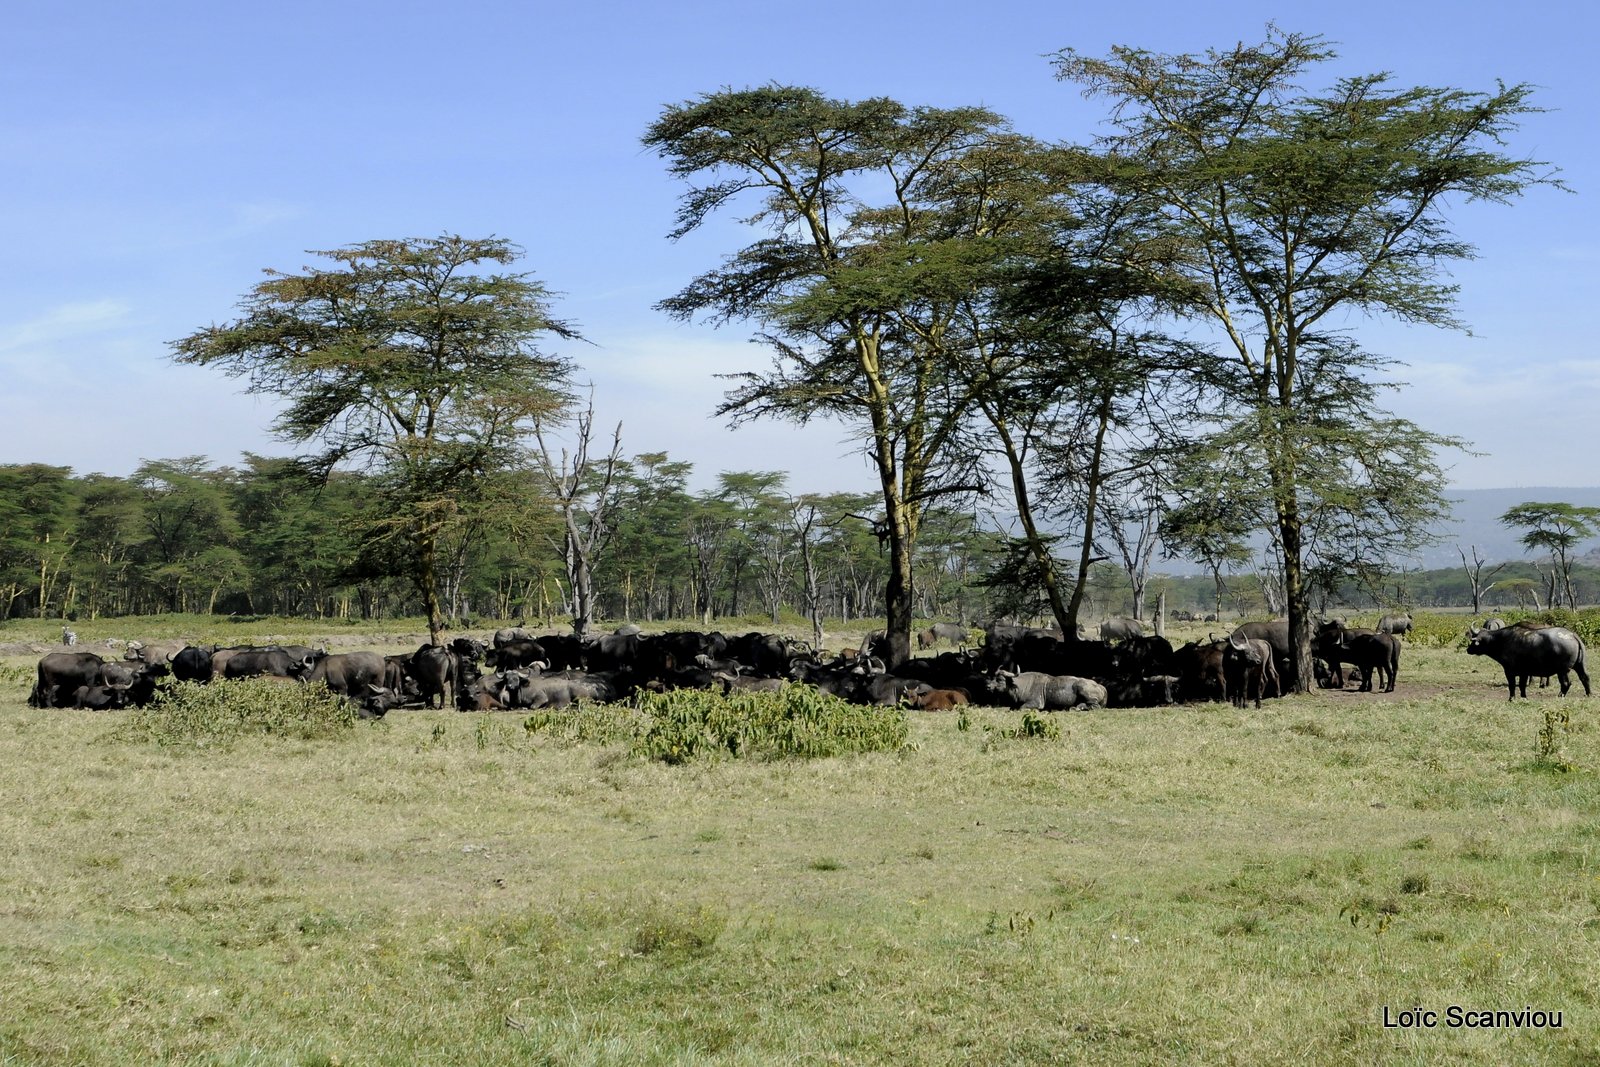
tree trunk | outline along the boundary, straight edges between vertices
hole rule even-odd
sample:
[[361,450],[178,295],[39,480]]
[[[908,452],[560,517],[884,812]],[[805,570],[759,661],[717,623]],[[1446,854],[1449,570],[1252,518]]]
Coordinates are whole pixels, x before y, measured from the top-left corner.
[[1079,622],[1079,615],[1084,599],[1090,567],[1094,561],[1093,553],[1095,521],[1098,506],[1100,473],[1103,459],[1105,438],[1109,429],[1110,411],[1108,402],[1102,406],[1090,463],[1084,518],[1084,526],[1076,584],[1068,607],[1066,619],[1059,619],[1064,637],[1076,635]]
[[422,599],[430,636],[430,643],[439,645],[443,628],[441,606],[436,582],[437,548],[435,540],[431,534],[425,532],[418,535],[418,572],[416,576],[417,587]]
[[1284,596],[1287,608],[1292,678],[1279,680],[1284,692],[1309,693],[1314,674],[1311,641],[1309,601],[1303,575],[1301,549],[1301,528],[1297,509],[1291,500],[1281,511],[1279,530],[1283,548],[1284,576]]

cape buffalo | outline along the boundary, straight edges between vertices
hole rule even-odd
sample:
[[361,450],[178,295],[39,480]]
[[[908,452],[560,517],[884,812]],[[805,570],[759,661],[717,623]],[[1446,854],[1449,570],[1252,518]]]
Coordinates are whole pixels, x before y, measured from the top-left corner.
[[919,650],[925,650],[936,646],[940,640],[947,641],[963,647],[968,639],[968,628],[957,623],[936,623],[926,629],[917,633],[916,637]]
[[1468,632],[1468,655],[1486,655],[1503,666],[1508,689],[1508,700],[1515,699],[1519,689],[1525,699],[1528,677],[1555,674],[1559,677],[1561,695],[1565,696],[1571,686],[1569,671],[1577,674],[1587,696],[1591,694],[1590,682],[1584,666],[1585,650],[1583,642],[1573,631],[1562,627],[1519,623],[1494,630],[1472,627]]
[[331,692],[347,696],[359,696],[367,692],[372,685],[399,690],[401,685],[387,685],[387,665],[383,656],[374,652],[353,652],[327,656],[315,665],[306,677],[308,683],[323,682]]
[[1105,687],[1094,680],[1071,676],[1049,675],[1037,672],[1013,673],[1000,670],[995,677],[1015,707],[1045,710],[1068,709],[1077,707],[1102,708],[1107,705],[1108,697]]
[[1099,630],[1100,639],[1106,641],[1117,641],[1144,635],[1144,626],[1139,620],[1130,618],[1119,617],[1105,619],[1100,625]]
[[105,662],[99,655],[86,652],[52,652],[42,657],[37,666],[37,682],[28,699],[29,706],[40,708],[70,706],[78,688],[102,684],[102,672]]
[[1413,620],[1409,614],[1383,615],[1378,622],[1377,631],[1384,634],[1403,635],[1409,632],[1413,626]]
[[453,702],[457,676],[455,655],[443,646],[424,644],[410,657],[410,674],[416,681],[425,706],[433,708],[433,696],[438,695],[440,710],[447,706],[447,689],[449,693],[449,700]]
[[1232,702],[1237,707],[1244,707],[1252,696],[1256,708],[1260,709],[1262,699],[1270,681],[1274,696],[1281,695],[1282,690],[1275,664],[1274,649],[1265,639],[1247,638],[1236,632],[1229,637],[1223,652],[1227,689]]

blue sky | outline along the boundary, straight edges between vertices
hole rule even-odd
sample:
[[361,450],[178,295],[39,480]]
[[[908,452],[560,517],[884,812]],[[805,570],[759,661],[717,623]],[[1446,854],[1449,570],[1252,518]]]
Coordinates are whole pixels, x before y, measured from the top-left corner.
[[265,268],[297,270],[318,250],[381,237],[500,234],[528,250],[523,265],[561,294],[557,310],[593,343],[567,348],[594,382],[598,422],[622,422],[626,452],[662,451],[693,463],[703,483],[722,470],[788,469],[795,492],[871,487],[868,469],[840,427],[757,426],[731,431],[710,417],[725,385],[714,376],[766,362],[742,330],[676,325],[651,307],[752,235],[729,222],[668,242],[678,188],[638,138],[663,107],[723,87],[779,82],[812,85],[835,97],[891,96],[910,104],[986,104],[1038,138],[1087,140],[1104,111],[1054,79],[1045,55],[1065,46],[1100,55],[1117,43],[1179,53],[1262,40],[1267,22],[1335,41],[1342,56],[1311,89],[1340,74],[1390,70],[1397,82],[1492,90],[1497,80],[1534,83],[1545,114],[1528,117],[1510,150],[1557,165],[1576,195],[1538,189],[1511,207],[1461,205],[1451,217],[1481,257],[1455,271],[1469,334],[1361,323],[1363,343],[1406,364],[1392,408],[1434,430],[1471,439],[1483,455],[1449,457],[1460,487],[1599,485],[1591,444],[1600,377],[1590,313],[1600,286],[1595,107],[1600,93],[1591,47],[1600,18],[1579,5],[1348,4],[982,3],[635,4],[286,2],[272,4],[10,2],[0,73],[0,381],[0,462],[43,461],[122,475],[142,459],[197,454],[232,463],[243,450],[284,453],[267,431],[274,410],[216,372],[170,365],[166,342],[223,319]]

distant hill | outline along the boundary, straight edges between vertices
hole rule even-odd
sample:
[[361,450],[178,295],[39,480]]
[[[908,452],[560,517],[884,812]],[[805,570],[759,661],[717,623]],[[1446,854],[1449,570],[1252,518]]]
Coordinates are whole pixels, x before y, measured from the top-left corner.
[[[1423,550],[1418,561],[1408,566],[1429,570],[1460,567],[1462,562],[1457,546],[1470,554],[1475,545],[1481,558],[1492,563],[1531,558],[1518,540],[1520,533],[1499,523],[1499,516],[1512,507],[1527,502],[1559,502],[1582,506],[1600,507],[1600,487],[1532,487],[1522,488],[1447,491],[1446,497],[1451,503],[1452,519],[1438,526],[1439,540]],[[1158,571],[1178,576],[1204,573],[1201,564],[1185,560],[1163,560],[1155,566]],[[1579,555],[1591,563],[1600,564],[1600,540],[1577,545]]]
[[[1470,554],[1474,544],[1482,558],[1495,562],[1530,558],[1518,540],[1519,532],[1500,524],[1499,516],[1512,507],[1527,502],[1559,502],[1582,506],[1600,507],[1600,487],[1532,487],[1526,488],[1470,490],[1452,490],[1446,495],[1452,504],[1453,520],[1439,528],[1440,540],[1422,552],[1421,565],[1425,570],[1462,565],[1457,545]],[[1579,543],[1580,555],[1599,549],[1600,544]]]

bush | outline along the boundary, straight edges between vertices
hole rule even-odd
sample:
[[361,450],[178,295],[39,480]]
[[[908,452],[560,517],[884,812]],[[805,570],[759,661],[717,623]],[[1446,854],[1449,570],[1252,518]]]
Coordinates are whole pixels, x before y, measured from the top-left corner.
[[263,735],[305,740],[333,738],[349,734],[357,717],[353,706],[321,686],[277,683],[258,678],[215,681],[209,685],[177,684],[164,687],[149,706],[132,711],[112,734],[120,740],[151,742],[165,746],[219,747],[229,745],[247,735]]
[[533,712],[524,720],[523,727],[529,739],[540,732],[565,742],[611,744],[633,741],[641,731],[637,714],[624,707],[581,702],[569,708],[557,710],[544,709]]
[[708,756],[728,756],[766,760],[825,757],[855,752],[898,750],[905,745],[909,731],[908,717],[901,708],[856,705],[805,686],[787,685],[777,692],[724,694],[695,690],[640,694],[636,705],[649,719],[634,741],[634,753],[673,764]]
[[[1436,613],[1419,613],[1413,612],[1413,629],[1403,637],[1407,643],[1419,646],[1437,648],[1450,648],[1461,644],[1464,640],[1467,629],[1475,620],[1467,616]],[[1377,625],[1375,620],[1371,625]]]
[[1057,740],[1061,737],[1061,729],[1055,715],[1039,715],[1030,710],[1024,712],[1016,727],[1004,728],[985,725],[986,735],[993,738],[1016,739]]

